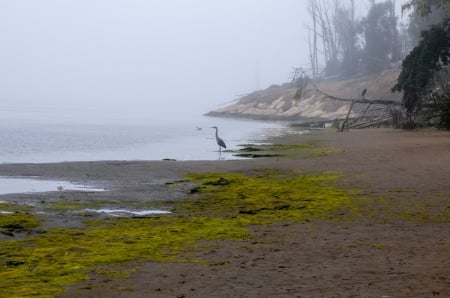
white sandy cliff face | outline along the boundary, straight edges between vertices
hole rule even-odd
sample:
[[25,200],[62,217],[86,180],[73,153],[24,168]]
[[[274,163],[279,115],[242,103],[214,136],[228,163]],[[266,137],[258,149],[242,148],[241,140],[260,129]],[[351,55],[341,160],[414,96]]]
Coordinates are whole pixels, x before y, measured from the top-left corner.
[[[308,118],[315,119],[331,119],[344,118],[348,111],[350,102],[337,101],[326,97],[323,93],[317,92],[316,87],[309,83],[298,100],[294,98],[298,88],[292,84],[287,83],[280,86],[276,85],[270,87],[264,90],[254,92],[241,98],[235,103],[223,108],[212,111],[207,115],[217,116],[240,117],[260,119],[281,120],[291,120]],[[366,99],[375,99],[401,101],[401,94],[391,92],[400,72],[399,70],[390,70],[376,77],[348,80],[325,80],[317,83],[317,88],[326,93],[336,97],[352,99],[360,98],[361,91],[367,88]],[[367,106],[366,104],[355,104],[353,111],[353,115],[357,114]]]

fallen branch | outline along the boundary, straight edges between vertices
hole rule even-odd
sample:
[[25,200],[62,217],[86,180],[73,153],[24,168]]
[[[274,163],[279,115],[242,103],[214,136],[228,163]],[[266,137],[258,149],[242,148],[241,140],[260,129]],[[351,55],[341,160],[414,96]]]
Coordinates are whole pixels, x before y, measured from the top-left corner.
[[333,96],[321,90],[316,86],[313,84],[315,87],[316,91],[328,98],[335,100],[342,101],[358,103],[367,104],[393,105],[400,106],[403,105],[399,102],[391,100],[371,99],[362,98],[358,99],[352,99],[344,98]]
[[[361,98],[357,99],[345,98],[337,97],[329,94],[319,89],[317,85],[313,82],[305,72],[300,68],[295,70],[296,71],[293,79],[293,83],[297,78],[301,78],[303,83],[305,80],[307,80],[313,86],[314,86],[315,91],[323,95],[327,98],[333,99],[333,100],[349,102],[365,104],[369,104],[390,105],[400,106],[403,105],[399,102],[391,100],[373,99]],[[304,87],[304,83],[302,84],[301,89],[305,88]],[[296,94],[299,93],[298,91]]]

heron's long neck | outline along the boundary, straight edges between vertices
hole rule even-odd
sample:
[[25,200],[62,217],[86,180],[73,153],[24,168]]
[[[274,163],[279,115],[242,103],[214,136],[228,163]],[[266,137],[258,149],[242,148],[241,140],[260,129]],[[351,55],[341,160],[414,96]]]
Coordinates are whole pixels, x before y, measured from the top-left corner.
[[218,128],[215,128],[216,132],[215,133],[217,139],[218,136]]

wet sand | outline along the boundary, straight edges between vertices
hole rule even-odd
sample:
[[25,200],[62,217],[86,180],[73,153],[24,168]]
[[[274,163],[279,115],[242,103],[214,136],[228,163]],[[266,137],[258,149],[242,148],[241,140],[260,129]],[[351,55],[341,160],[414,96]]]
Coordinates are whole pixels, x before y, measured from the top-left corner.
[[[126,280],[108,280],[101,276],[92,275],[89,280],[69,288],[61,297],[370,297],[450,297],[450,133],[439,131],[405,131],[385,129],[369,129],[338,133],[331,130],[315,131],[305,135],[292,135],[275,138],[273,142],[279,144],[300,144],[313,142],[323,147],[336,149],[334,153],[310,159],[300,156],[232,161],[133,161],[83,162],[48,164],[0,164],[0,176],[38,176],[43,179],[62,179],[106,188],[106,192],[82,194],[75,192],[64,193],[68,199],[99,200],[181,200],[186,196],[184,188],[168,189],[165,184],[180,180],[184,174],[194,172],[229,172],[250,173],[256,169],[271,168],[285,170],[295,169],[310,173],[337,171],[342,173],[341,186],[351,189],[358,188],[361,196],[369,198],[365,207],[372,213],[348,221],[334,222],[314,219],[304,224],[277,224],[265,227],[254,227],[255,238],[246,244],[223,240],[216,248],[199,251],[198,257],[212,262],[206,264],[146,262]],[[36,195],[5,195],[0,198],[13,201],[21,199],[56,200],[58,194],[47,193]],[[62,220],[56,217],[47,221],[47,226],[58,225],[77,226],[76,220],[68,218]],[[417,217],[407,218],[394,215],[403,210],[417,212]]]

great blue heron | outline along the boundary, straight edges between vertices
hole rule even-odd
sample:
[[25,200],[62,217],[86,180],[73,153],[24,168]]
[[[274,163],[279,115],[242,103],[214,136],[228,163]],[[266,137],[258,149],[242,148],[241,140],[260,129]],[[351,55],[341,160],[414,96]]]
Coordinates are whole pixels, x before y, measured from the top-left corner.
[[366,88],[362,91],[361,96],[363,98],[364,98],[366,94],[367,90]]
[[214,127],[210,127],[213,128],[216,130],[215,135],[216,141],[219,146],[219,152],[221,152],[221,147],[226,148],[226,144],[225,143],[218,135],[218,129],[215,125]]

